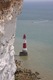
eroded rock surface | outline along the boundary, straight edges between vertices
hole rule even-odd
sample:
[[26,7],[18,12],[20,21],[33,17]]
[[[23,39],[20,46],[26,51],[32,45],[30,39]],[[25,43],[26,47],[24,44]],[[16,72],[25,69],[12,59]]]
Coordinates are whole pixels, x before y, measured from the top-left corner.
[[16,62],[17,69],[15,73],[15,80],[38,80],[42,78],[39,77],[39,73],[37,72],[33,73],[30,69],[25,69],[24,67],[24,69],[21,67],[19,66],[21,65],[19,61],[18,63],[16,59],[15,63]]

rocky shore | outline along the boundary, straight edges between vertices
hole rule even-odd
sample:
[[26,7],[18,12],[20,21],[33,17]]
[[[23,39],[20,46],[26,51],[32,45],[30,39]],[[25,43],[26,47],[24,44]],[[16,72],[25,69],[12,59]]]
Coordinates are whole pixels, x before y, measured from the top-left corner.
[[17,68],[16,72],[15,73],[15,80],[39,80],[40,78],[40,80],[42,79],[38,76],[41,75],[37,72],[33,72],[29,69],[25,69],[24,67],[24,70],[21,66],[21,61],[18,62],[16,59],[15,61]]

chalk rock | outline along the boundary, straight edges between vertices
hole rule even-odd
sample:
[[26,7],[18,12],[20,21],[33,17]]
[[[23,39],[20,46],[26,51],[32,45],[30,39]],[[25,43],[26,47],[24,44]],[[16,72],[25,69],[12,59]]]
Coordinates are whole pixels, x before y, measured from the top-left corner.
[[[14,45],[15,33],[16,25],[16,21],[17,20],[13,19],[12,20],[8,22],[8,23],[4,25],[4,28],[1,28],[0,26],[0,33],[1,31],[0,38],[0,80],[14,80],[14,74],[16,70],[16,67],[14,57],[15,52],[14,49]],[[3,35],[2,36],[2,34],[3,34]]]

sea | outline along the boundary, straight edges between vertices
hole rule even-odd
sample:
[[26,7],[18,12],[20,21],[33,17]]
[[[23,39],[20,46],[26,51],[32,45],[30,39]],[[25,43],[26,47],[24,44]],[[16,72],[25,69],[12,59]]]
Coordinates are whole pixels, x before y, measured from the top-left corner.
[[[23,2],[23,5],[21,13],[17,18],[16,27],[16,32],[15,47],[15,54],[17,55],[16,57],[19,62],[19,60],[22,61],[23,65],[22,64],[23,68],[31,69],[32,71],[36,71],[40,73],[41,80],[53,80],[53,2]],[[28,56],[22,57],[19,56],[19,52],[23,51],[22,50],[23,40],[23,35],[26,34],[27,48]]]

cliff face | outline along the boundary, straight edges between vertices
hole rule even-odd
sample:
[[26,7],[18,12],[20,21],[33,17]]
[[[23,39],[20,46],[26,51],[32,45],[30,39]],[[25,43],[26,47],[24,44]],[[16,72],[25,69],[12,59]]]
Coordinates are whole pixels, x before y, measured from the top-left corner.
[[[15,1],[16,3],[14,6],[14,2],[12,2],[13,6],[8,6],[5,10],[4,8],[5,6],[7,4],[3,2],[7,1],[8,1],[10,0],[1,0],[0,3],[1,4],[0,7],[0,80],[14,80],[14,74],[16,70],[16,67],[14,57],[15,52],[14,49],[14,41],[15,37],[16,23],[16,17],[17,15],[20,11],[22,4],[22,0],[20,0],[21,2],[19,3],[21,3],[19,7],[17,1],[19,2],[19,0],[11,0],[11,1]],[[5,4],[4,6],[3,4],[4,3]],[[1,3],[2,1],[2,4]]]
[[3,21],[10,20],[12,19],[10,18],[14,18],[13,17],[15,18],[20,12],[22,7],[22,4],[23,0],[0,0],[0,21],[3,20]]
[[[14,74],[16,70],[16,67],[14,59],[14,53],[15,55],[14,49],[14,45],[15,33],[16,25],[16,21],[17,20],[13,19],[7,23],[3,26],[0,26],[0,80],[9,80],[13,80],[14,78]],[[13,79],[12,79],[12,78],[13,78]]]

